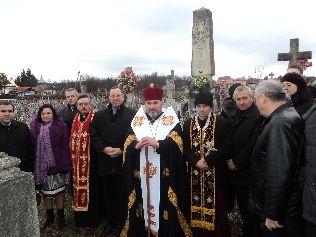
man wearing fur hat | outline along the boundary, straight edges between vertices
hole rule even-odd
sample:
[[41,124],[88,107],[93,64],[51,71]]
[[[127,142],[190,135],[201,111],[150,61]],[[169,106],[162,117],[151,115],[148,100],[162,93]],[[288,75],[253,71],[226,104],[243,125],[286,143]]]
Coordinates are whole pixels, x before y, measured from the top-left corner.
[[130,133],[125,141],[123,153],[122,192],[124,192],[122,198],[122,228],[120,236],[138,237],[153,236],[175,237],[192,236],[190,228],[186,219],[187,197],[185,173],[185,161],[182,156],[183,152],[183,144],[180,125],[176,114],[172,107],[165,109],[163,107],[163,92],[161,88],[151,88],[144,89],[143,94],[145,105],[140,107],[132,121]]
[[232,152],[231,123],[226,119],[213,113],[212,109],[213,105],[213,97],[211,93],[207,91],[202,91],[197,94],[195,98],[195,105],[198,115],[188,119],[184,125],[183,131],[184,143],[184,155],[189,164],[190,210],[190,222],[194,236],[199,237],[209,236],[226,237],[230,236],[229,226],[227,217],[229,206],[229,199],[227,189],[229,182],[226,161],[232,158]]

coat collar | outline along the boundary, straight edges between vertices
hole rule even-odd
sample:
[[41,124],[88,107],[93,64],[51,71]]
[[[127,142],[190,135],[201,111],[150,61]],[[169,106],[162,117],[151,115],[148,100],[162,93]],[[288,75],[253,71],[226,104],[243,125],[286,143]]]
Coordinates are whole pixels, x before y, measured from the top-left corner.
[[258,112],[258,109],[254,103],[252,103],[252,104],[248,109],[244,110],[237,109],[236,114],[235,113],[234,117],[244,117],[248,118],[252,116],[257,110]]

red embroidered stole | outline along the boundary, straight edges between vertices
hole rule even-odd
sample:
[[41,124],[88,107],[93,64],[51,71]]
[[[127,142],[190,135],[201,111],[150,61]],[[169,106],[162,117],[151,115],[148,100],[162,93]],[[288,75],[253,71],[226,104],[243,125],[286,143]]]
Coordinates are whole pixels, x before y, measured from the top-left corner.
[[73,122],[70,140],[70,148],[72,164],[73,190],[73,207],[75,211],[88,211],[89,199],[89,187],[90,165],[90,139],[89,128],[94,116],[94,112],[91,111],[85,121],[81,122],[80,119],[80,113],[77,113],[75,117]]
[[[215,168],[210,166],[208,170],[203,171],[195,167],[191,167],[190,171],[191,183],[190,181],[191,209],[190,217],[191,219],[191,227],[197,227],[208,230],[214,230],[215,226]],[[196,154],[201,158],[205,158],[214,148],[214,135],[215,131],[216,115],[212,113],[208,118],[203,128],[200,128],[197,116],[191,119],[190,128],[191,147],[192,151]]]

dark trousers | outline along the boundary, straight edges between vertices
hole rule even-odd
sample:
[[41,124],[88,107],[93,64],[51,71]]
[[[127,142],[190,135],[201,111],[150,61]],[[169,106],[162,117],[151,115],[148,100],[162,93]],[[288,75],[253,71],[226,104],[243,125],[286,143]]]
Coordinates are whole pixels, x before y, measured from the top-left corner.
[[288,219],[282,222],[283,228],[278,228],[271,231],[265,226],[265,219],[261,218],[262,217],[255,216],[254,219],[254,227],[252,237],[303,237],[302,230],[302,220],[296,219]]
[[112,225],[116,225],[119,224],[119,217],[120,209],[119,205],[121,184],[121,175],[107,175],[105,176],[100,176],[100,182],[101,196],[100,203],[102,210],[102,216],[106,219],[108,223]]
[[306,230],[305,237],[316,237],[316,225],[314,223],[307,221],[306,222]]
[[251,230],[253,226],[253,220],[247,208],[248,204],[249,193],[249,189],[248,187],[240,186],[234,186],[235,196],[237,200],[237,204],[242,218],[243,224],[242,229],[243,233],[243,237],[250,237],[251,235]]

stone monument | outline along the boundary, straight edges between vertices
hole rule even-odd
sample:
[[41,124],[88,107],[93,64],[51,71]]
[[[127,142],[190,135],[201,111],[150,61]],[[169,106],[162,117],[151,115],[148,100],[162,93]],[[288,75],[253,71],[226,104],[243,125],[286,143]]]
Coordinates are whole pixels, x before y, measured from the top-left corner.
[[[207,78],[210,82],[215,74],[214,48],[213,33],[213,28],[212,15],[211,10],[204,8],[193,11],[192,43],[192,53],[191,72],[191,76],[196,79],[198,79],[202,77]],[[216,98],[214,95],[214,104],[216,104]],[[189,105],[193,104],[190,100]]]
[[[135,108],[137,107],[137,105],[134,92],[130,93],[129,92],[126,96],[126,104],[128,107]],[[126,67],[125,70],[129,70],[132,71],[132,67]]]
[[177,111],[178,105],[176,102],[175,97],[175,85],[174,70],[171,70],[171,75],[168,75],[167,79],[166,84],[163,88],[165,92],[166,96],[165,106],[167,107],[172,106],[175,111]]
[[312,52],[310,51],[299,52],[299,39],[297,38],[295,39],[290,39],[290,52],[288,53],[279,53],[278,56],[278,61],[289,61],[289,65],[287,66],[299,65],[299,60],[307,60],[312,58]]
[[191,73],[192,77],[197,78],[202,77],[206,77],[210,79],[215,75],[214,49],[213,34],[213,29],[212,14],[210,10],[205,8],[201,8],[193,12],[193,17],[192,40],[192,52]]
[[16,158],[7,156],[5,153],[0,152],[0,225],[0,236],[15,237],[19,236],[28,237],[35,237],[40,236],[38,214],[35,195],[34,178],[31,173],[21,171],[18,167],[20,160]]

